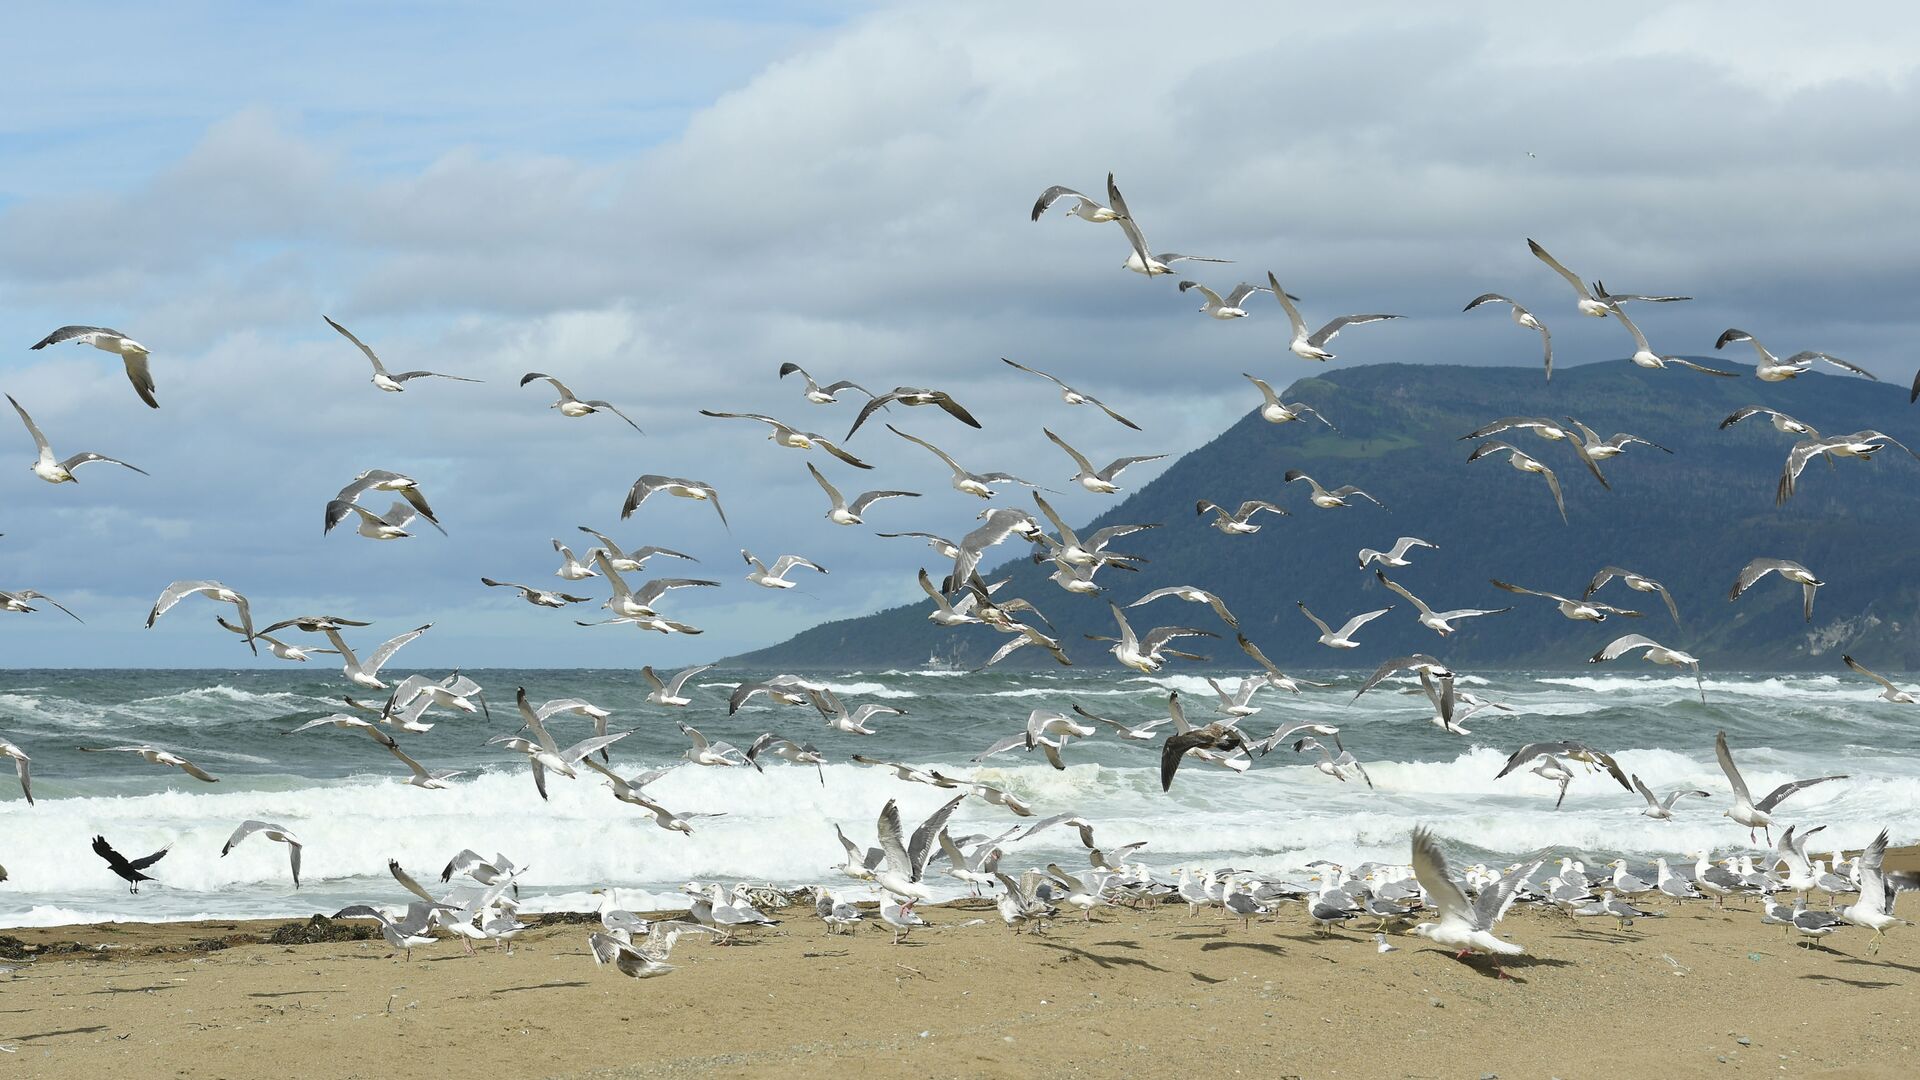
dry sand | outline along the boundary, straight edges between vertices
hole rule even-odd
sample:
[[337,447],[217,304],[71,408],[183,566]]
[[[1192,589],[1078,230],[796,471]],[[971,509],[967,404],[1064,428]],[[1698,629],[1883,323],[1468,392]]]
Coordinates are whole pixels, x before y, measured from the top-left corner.
[[[378,940],[293,946],[242,943],[271,933],[282,922],[100,925],[13,931],[30,948],[79,942],[86,952],[45,953],[0,980],[0,1074],[40,1077],[1014,1076],[1065,1076],[1456,1077],[1913,1076],[1920,1060],[1920,929],[1895,930],[1878,956],[1865,955],[1866,932],[1847,929],[1811,953],[1758,923],[1757,911],[1690,902],[1621,934],[1611,921],[1516,910],[1501,929],[1530,949],[1504,979],[1409,936],[1392,937],[1400,951],[1380,955],[1369,933],[1317,937],[1294,904],[1248,930],[1176,908],[1104,911],[1092,926],[1062,920],[1047,936],[1012,936],[985,902],[926,909],[933,926],[897,948],[873,925],[852,936],[829,936],[809,911],[789,909],[782,926],[732,948],[684,938],[672,957],[678,972],[638,982],[590,962],[586,924],[549,924],[526,934],[509,957],[488,949],[469,959],[455,940],[417,951],[409,963]],[[1902,914],[1915,918],[1920,899],[1908,893]]]

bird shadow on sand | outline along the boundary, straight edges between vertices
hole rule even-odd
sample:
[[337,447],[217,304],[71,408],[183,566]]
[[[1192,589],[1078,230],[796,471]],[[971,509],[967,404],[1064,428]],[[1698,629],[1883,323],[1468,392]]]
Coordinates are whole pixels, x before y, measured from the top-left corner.
[[1453,952],[1437,949],[1424,949],[1420,953],[1440,955],[1483,977],[1499,980],[1504,979],[1523,985],[1528,981],[1514,972],[1535,967],[1562,968],[1575,966],[1572,961],[1557,958],[1526,955],[1503,957],[1496,966],[1480,956],[1458,957]]
[[1035,942],[1036,946],[1057,951],[1066,956],[1086,960],[1103,969],[1110,969],[1118,967],[1137,968],[1163,973],[1165,969],[1139,958],[1122,956],[1104,955],[1073,946],[1050,942]]
[[1860,989],[1880,989],[1901,984],[1896,982],[1852,979],[1831,975],[1816,973],[1809,973],[1798,977],[1804,980],[1819,981],[1837,983]]
[[347,990],[337,989],[306,989],[275,992],[252,992],[247,995],[252,998],[279,998],[297,996],[323,994],[346,994]]
[[570,988],[578,988],[588,986],[586,981],[552,981],[544,983],[500,988],[490,991],[496,995],[506,993],[547,989]]
[[106,1030],[106,1025],[93,1025],[89,1026],[55,1030],[13,1037],[13,1041],[24,1042],[61,1036],[93,1033]]
[[1920,974],[1920,966],[1905,964],[1889,960],[1879,960],[1857,957],[1851,957],[1832,949],[1823,950],[1843,956],[1841,963],[1883,968],[1890,968],[1913,974]]
[[152,984],[154,985],[118,987],[105,987],[87,992],[91,995],[105,994],[110,995],[151,992],[178,989],[178,984]]
[[1277,956],[1288,955],[1287,950],[1278,945],[1268,942],[1234,939],[1222,939],[1201,945],[1199,950],[1204,953],[1225,949],[1245,949]]

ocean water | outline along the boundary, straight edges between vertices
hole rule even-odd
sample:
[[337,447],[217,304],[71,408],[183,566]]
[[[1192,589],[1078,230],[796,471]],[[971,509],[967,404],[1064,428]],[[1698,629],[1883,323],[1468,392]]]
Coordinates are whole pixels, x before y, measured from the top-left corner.
[[[852,753],[915,763],[1006,787],[1043,815],[1073,810],[1093,822],[1102,848],[1147,842],[1139,857],[1158,869],[1228,864],[1279,873],[1311,860],[1405,860],[1410,829],[1432,825],[1463,858],[1504,859],[1551,851],[1598,859],[1747,850],[1747,832],[1721,816],[1727,786],[1713,758],[1713,733],[1724,729],[1755,795],[1785,780],[1841,772],[1852,778],[1808,789],[1788,802],[1781,821],[1827,825],[1814,847],[1858,846],[1886,826],[1897,844],[1920,840],[1920,709],[1885,703],[1870,684],[1823,675],[1715,675],[1702,705],[1689,675],[1525,673],[1462,677],[1472,691],[1516,708],[1473,716],[1470,737],[1449,736],[1428,723],[1425,700],[1393,682],[1349,704],[1361,675],[1311,672],[1331,688],[1263,693],[1243,727],[1257,736],[1303,720],[1336,724],[1377,787],[1338,782],[1284,748],[1243,776],[1189,762],[1169,795],[1159,791],[1157,746],[1100,735],[1069,745],[1064,772],[1018,750],[972,765],[969,758],[1022,726],[1029,709],[1084,707],[1127,722],[1164,716],[1167,690],[1178,689],[1194,722],[1215,719],[1213,692],[1199,674],[859,672],[817,677],[851,705],[874,700],[908,710],[866,738],[825,730],[812,708],[752,704],[728,718],[725,699],[740,673],[707,672],[688,683],[696,702],[683,710],[648,706],[638,673],[611,671],[470,671],[491,700],[492,719],[436,710],[432,732],[397,737],[427,768],[467,770],[444,791],[405,786],[397,762],[362,733],[326,728],[285,736],[299,721],[334,711],[345,684],[328,667],[292,671],[8,671],[0,679],[0,732],[33,756],[35,807],[1,773],[0,924],[298,916],[405,899],[384,868],[394,857],[424,882],[461,848],[503,853],[529,868],[521,881],[529,910],[590,909],[606,886],[628,907],[683,907],[676,890],[690,879],[857,886],[829,870],[844,857],[832,826],[869,845],[881,804],[898,797],[910,828],[952,794],[849,762]],[[833,761],[822,770],[770,761],[765,770],[682,767],[647,790],[675,812],[725,814],[696,822],[693,836],[660,831],[642,811],[615,801],[595,775],[549,778],[550,800],[539,799],[523,759],[482,744],[519,726],[513,691],[524,684],[535,701],[578,695],[613,711],[610,728],[635,732],[612,750],[621,773],[672,762],[687,747],[676,720],[744,748],[763,730],[814,743]],[[1657,791],[1700,786],[1716,797],[1681,800],[1672,822],[1642,817],[1642,801],[1600,774],[1578,776],[1558,812],[1553,783],[1523,772],[1495,781],[1506,754],[1523,743],[1567,737],[1610,751]],[[304,840],[303,888],[292,889],[284,847],[254,837],[223,858],[220,846],[245,818],[278,821]],[[1005,866],[1086,865],[1073,830],[1062,828],[1008,848]],[[88,849],[97,832],[130,857],[171,846],[136,897]],[[210,785],[127,755],[81,754],[76,747],[150,743],[177,751],[220,778]],[[950,830],[997,834],[1019,822],[1005,810],[968,799]],[[588,720],[560,718],[552,726],[562,744],[592,733]]]

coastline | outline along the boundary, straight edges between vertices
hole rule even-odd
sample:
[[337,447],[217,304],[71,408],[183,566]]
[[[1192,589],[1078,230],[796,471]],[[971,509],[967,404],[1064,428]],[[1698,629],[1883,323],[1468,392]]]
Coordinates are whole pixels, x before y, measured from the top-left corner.
[[[636,981],[593,964],[585,946],[593,918],[541,916],[509,956],[487,948],[470,958],[450,939],[402,959],[379,939],[289,946],[263,940],[288,921],[82,925],[6,932],[43,955],[35,963],[0,962],[6,1003],[0,1044],[35,1076],[174,1075],[391,1076],[402,1059],[447,1076],[800,1076],[852,1070],[864,1076],[1110,1075],[1114,1068],[1277,1076],[1687,1076],[1734,1072],[1843,1077],[1909,1076],[1920,1023],[1920,929],[1895,929],[1877,957],[1865,954],[1866,932],[1846,929],[1810,951],[1760,923],[1751,900],[1722,910],[1694,901],[1621,932],[1612,921],[1515,908],[1500,929],[1530,949],[1498,979],[1484,960],[1461,961],[1412,935],[1389,936],[1397,951],[1379,953],[1369,932],[1317,936],[1295,904],[1245,930],[1211,912],[1188,919],[1184,905],[1102,911],[1091,926],[1063,918],[1046,936],[1011,935],[984,900],[925,908],[930,924],[897,948],[872,924],[849,936],[830,936],[806,908],[775,913],[784,923],[732,948],[683,938],[670,976]],[[1899,913],[1920,918],[1920,898],[1906,894]]]

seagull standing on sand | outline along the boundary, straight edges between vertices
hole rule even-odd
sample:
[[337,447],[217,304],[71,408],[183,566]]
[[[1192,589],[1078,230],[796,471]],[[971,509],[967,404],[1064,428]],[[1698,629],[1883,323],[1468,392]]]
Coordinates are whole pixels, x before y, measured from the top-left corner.
[[1340,316],[1330,321],[1316,331],[1310,333],[1299,311],[1279,284],[1273,274],[1269,273],[1269,288],[1286,312],[1292,331],[1289,347],[1294,354],[1308,360],[1326,361],[1335,358],[1335,354],[1325,348],[1346,326],[1403,318],[1394,314],[1365,314]]
[[419,377],[436,377],[478,384],[481,380],[422,370],[394,373],[389,373],[375,352],[344,327],[323,314],[326,323],[355,345],[372,364],[373,374],[370,380],[380,390],[397,393],[404,391],[406,382]]
[[84,463],[103,462],[117,464],[144,475],[150,475],[144,470],[118,459],[91,452],[81,452],[62,460],[56,458],[47,439],[23,407],[9,393],[8,398],[37,446],[37,456],[28,468],[39,478],[51,484],[78,482],[72,471]]
[[248,837],[257,833],[266,839],[286,844],[288,848],[292,880],[296,889],[301,885],[299,880],[302,851],[302,844],[291,832],[281,825],[250,819],[241,823],[227,841],[220,852],[223,858],[238,844]]
[[1504,303],[1509,305],[1512,321],[1521,327],[1537,331],[1542,337],[1546,380],[1550,380],[1553,368],[1553,358],[1551,332],[1525,307],[1508,297],[1497,293],[1485,293],[1470,301],[1462,310],[1469,311],[1488,303]]
[[1803,789],[1819,783],[1848,778],[1847,774],[1843,774],[1793,781],[1781,785],[1757,802],[1753,800],[1745,781],[1732,759],[1724,730],[1716,734],[1715,750],[1718,761],[1732,788],[1734,802],[1733,807],[1722,813],[1737,823],[1748,826],[1752,842],[1755,828],[1765,830],[1770,841],[1770,827],[1774,819],[1771,814],[1784,800]]
[[97,349],[121,356],[128,379],[142,400],[151,408],[158,408],[154,384],[149,365],[149,351],[142,345],[119,331],[103,327],[68,325],[57,329],[32,346],[31,350],[40,350],[50,345],[70,342],[79,345],[91,345]]
[[1120,424],[1134,430],[1141,430],[1138,425],[1092,396],[1067,384],[1049,373],[1028,367],[1003,357],[1002,361],[1014,368],[1040,377],[1052,383],[1061,390],[1062,400],[1069,405],[1092,405]]
[[1809,623],[1817,589],[1825,583],[1814,576],[1812,572],[1799,563],[1783,559],[1760,557],[1753,560],[1744,567],[1729,592],[1728,599],[1733,602],[1768,573],[1777,572],[1781,578],[1802,586],[1804,620]]

